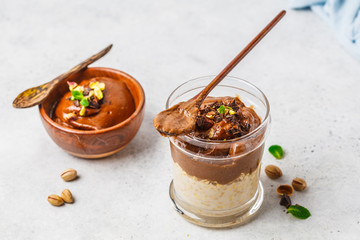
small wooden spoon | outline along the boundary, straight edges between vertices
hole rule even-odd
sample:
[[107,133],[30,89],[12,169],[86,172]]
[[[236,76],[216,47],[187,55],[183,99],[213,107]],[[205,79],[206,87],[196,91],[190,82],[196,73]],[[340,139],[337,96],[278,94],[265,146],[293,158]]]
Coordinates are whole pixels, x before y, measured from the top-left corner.
[[236,65],[242,60],[273,27],[277,24],[286,13],[283,9],[250,43],[216,76],[200,93],[188,101],[179,103],[168,109],[163,111],[156,115],[153,121],[154,126],[161,135],[166,136],[175,136],[188,133],[194,130],[196,125],[196,117],[199,111],[199,108],[204,100],[215,86],[219,84]]
[[112,43],[110,45],[101,51],[89,58],[79,64],[71,69],[67,72],[60,75],[51,81],[36,87],[30,88],[26,90],[19,94],[13,102],[13,108],[26,108],[34,106],[39,104],[47,97],[49,93],[58,83],[67,78],[71,75],[75,73],[79,72],[84,69],[90,64],[96,61],[108,53],[112,47]]

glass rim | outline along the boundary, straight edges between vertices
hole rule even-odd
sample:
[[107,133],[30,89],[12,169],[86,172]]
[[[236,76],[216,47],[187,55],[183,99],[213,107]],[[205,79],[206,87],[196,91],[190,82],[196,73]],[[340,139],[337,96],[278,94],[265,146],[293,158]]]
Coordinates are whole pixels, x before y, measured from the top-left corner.
[[[263,99],[266,107],[266,111],[265,116],[263,120],[259,126],[249,133],[240,137],[231,139],[225,141],[221,140],[211,140],[194,137],[190,137],[189,135],[185,135],[179,136],[178,137],[187,139],[191,139],[191,141],[209,144],[220,144],[236,142],[250,137],[257,133],[258,132],[266,126],[270,120],[270,105],[267,98],[263,92],[256,86],[248,81],[241,78],[230,76],[226,76],[223,80],[230,79],[235,80],[239,82],[242,82],[258,91],[258,92]],[[166,102],[166,109],[168,109],[170,104],[170,99],[176,92],[179,89],[183,86],[191,82],[206,78],[214,78],[217,76],[215,75],[207,75],[209,76],[204,76],[192,79],[185,82],[181,84],[172,91],[169,96]],[[221,84],[217,85],[221,87]]]

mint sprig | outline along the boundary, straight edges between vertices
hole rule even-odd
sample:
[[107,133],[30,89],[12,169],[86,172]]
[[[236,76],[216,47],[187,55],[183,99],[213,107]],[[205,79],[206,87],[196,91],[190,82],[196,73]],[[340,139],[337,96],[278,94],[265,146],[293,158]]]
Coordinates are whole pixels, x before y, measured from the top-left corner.
[[269,150],[269,151],[276,159],[280,159],[284,156],[284,152],[281,146],[277,145],[273,145],[271,146],[270,146],[268,150]]
[[225,106],[223,105],[221,105],[217,110],[219,114],[225,114],[226,110]]
[[89,102],[86,98],[82,98],[84,99],[81,99],[80,104],[85,107],[88,107],[89,106]]
[[295,204],[297,205],[291,205],[287,210],[287,212],[292,214],[295,217],[301,219],[306,219],[310,217],[311,215],[309,211],[309,210],[302,206]]
[[75,90],[73,90],[72,92],[71,90],[72,98],[73,96],[72,100],[79,100],[81,105],[85,107],[88,107],[89,105],[89,101],[82,95],[84,94],[79,91]]
[[72,95],[74,98],[74,99],[78,100],[82,100],[84,98],[83,94],[79,91],[73,90],[75,91],[71,91]]

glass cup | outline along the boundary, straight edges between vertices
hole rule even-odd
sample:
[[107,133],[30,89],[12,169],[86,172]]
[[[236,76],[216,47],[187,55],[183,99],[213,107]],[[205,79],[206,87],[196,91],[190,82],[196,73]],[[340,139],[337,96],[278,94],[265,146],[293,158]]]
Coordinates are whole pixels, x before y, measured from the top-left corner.
[[[188,135],[169,138],[171,152],[173,160],[173,180],[170,185],[169,193],[176,210],[186,219],[195,224],[206,227],[218,228],[231,227],[245,223],[258,213],[262,204],[264,191],[260,179],[260,171],[265,139],[269,131],[270,123],[270,108],[267,98],[257,87],[246,81],[235,77],[226,77],[221,83],[213,89],[209,96],[215,97],[238,96],[245,105],[253,108],[262,121],[260,126],[248,134],[238,138],[224,141],[220,140],[208,140],[192,137]],[[203,89],[216,76],[206,76],[187,81],[175,89],[170,95],[166,104],[166,109],[180,102],[189,100]]]

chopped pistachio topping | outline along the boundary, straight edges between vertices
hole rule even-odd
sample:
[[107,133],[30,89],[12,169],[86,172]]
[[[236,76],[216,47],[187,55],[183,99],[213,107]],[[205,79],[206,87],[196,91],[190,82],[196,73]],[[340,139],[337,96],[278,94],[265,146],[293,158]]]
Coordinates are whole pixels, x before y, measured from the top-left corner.
[[86,112],[86,110],[85,106],[82,106],[79,114],[80,116],[84,116]]
[[99,82],[93,82],[89,84],[89,87],[93,90],[89,91],[86,91],[87,96],[84,96],[84,92],[85,90],[84,86],[77,85],[77,83],[73,82],[68,82],[69,88],[71,92],[71,100],[73,101],[77,100],[80,102],[81,108],[80,112],[79,113],[80,116],[85,116],[86,112],[86,107],[90,106],[90,102],[94,100],[94,96],[95,97],[99,100],[103,99],[104,95],[103,96],[103,91],[105,88],[105,83]]
[[77,115],[74,113],[67,113],[69,114],[65,114],[64,118],[65,120],[76,119]]
[[91,82],[93,83],[89,83],[91,84],[89,85],[91,89],[95,89],[94,90],[98,88],[99,89],[102,91],[105,89],[105,83],[99,82]]
[[81,93],[85,92],[84,91],[84,87],[82,86],[78,86],[74,88],[73,91],[77,91]]
[[209,138],[212,138],[214,136],[215,132],[215,131],[212,127],[209,132]]
[[87,99],[92,98],[90,97],[94,96],[94,91],[90,91],[88,95],[84,97]]
[[94,93],[97,98],[97,99],[101,100],[103,98],[103,94],[101,90],[99,89],[101,88],[95,88],[94,91]]
[[210,119],[214,119],[214,115],[208,115],[210,114],[206,115],[206,117]]
[[[217,110],[219,114],[221,114],[225,115],[229,113],[232,115],[235,114],[235,113],[232,108],[227,106],[221,105]],[[230,111],[234,112],[231,114]]]
[[77,83],[75,82],[67,82],[69,87],[70,92],[71,91],[75,89],[76,86],[77,88]]

